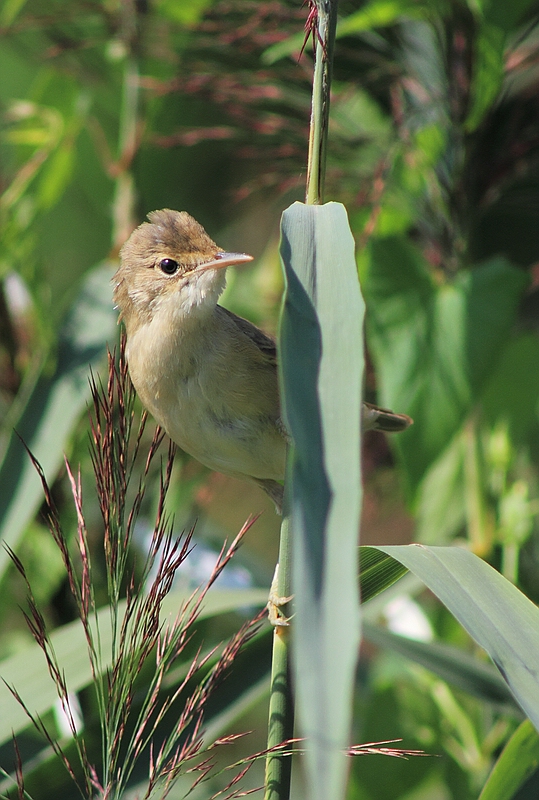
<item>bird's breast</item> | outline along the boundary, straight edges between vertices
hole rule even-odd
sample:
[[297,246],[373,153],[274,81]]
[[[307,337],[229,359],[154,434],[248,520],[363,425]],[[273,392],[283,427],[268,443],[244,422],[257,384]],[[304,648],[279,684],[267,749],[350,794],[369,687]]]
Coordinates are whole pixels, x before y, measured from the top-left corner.
[[279,405],[276,368],[261,358],[258,348],[228,329],[220,330],[218,320],[208,320],[176,331],[154,319],[128,336],[127,357],[132,381],[143,404],[180,447],[210,468],[234,475],[277,480],[284,478],[286,447],[279,416]]

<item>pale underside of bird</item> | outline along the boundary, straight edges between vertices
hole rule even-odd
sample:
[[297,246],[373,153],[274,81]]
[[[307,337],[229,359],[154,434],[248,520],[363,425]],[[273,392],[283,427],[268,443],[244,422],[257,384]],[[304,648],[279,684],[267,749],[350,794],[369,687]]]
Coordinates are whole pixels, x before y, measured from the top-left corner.
[[[225,252],[213,242],[202,227],[187,213],[165,209],[148,214],[150,223],[144,223],[134,231],[122,249],[120,266],[115,276],[114,298],[126,328],[127,339],[126,352],[131,379],[142,402],[174,442],[204,465],[227,474],[256,481],[280,508],[282,500],[288,438],[280,412],[276,342],[256,326],[219,305],[217,301],[224,288],[226,266],[253,260],[245,254]],[[412,423],[409,417],[363,403],[362,428],[395,432],[403,430]]]

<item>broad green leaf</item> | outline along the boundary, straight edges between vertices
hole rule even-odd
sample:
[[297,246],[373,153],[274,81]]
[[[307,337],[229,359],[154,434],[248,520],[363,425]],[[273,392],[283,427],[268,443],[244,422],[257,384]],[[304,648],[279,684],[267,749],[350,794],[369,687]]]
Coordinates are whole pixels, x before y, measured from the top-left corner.
[[[42,651],[37,644],[33,644],[19,653],[0,663],[0,726],[0,744],[11,739],[12,735],[28,726],[29,720],[24,710],[6,686],[12,686],[17,690],[31,713],[42,715],[52,707],[58,697],[55,686],[49,674]],[[50,639],[60,665],[64,672],[69,690],[75,692],[90,684],[93,678],[84,631],[81,622],[75,621],[52,632]],[[251,605],[260,606],[267,602],[267,590],[228,590],[212,589],[208,594],[199,618],[205,618]],[[111,663],[112,630],[110,609],[106,606],[97,613],[102,669],[108,668]],[[164,600],[160,618],[173,620],[190,596],[192,591],[172,591]],[[125,601],[120,604],[118,615],[120,621],[125,613]]]
[[283,213],[281,253],[285,271],[286,287],[281,327],[281,358],[284,413],[293,439],[287,480],[293,553],[294,624],[292,629],[294,666],[299,730],[307,739],[306,768],[310,797],[336,800],[344,796],[347,768],[344,752],[349,740],[354,677],[360,633],[357,576],[357,541],[361,509],[360,426],[363,367],[362,327],[364,308],[356,273],[353,241],[344,207],[333,202],[322,206],[306,206],[296,203]]
[[360,594],[363,605],[391,586],[407,573],[407,569],[392,558],[371,547],[365,546],[360,548]]
[[539,609],[512,584],[485,562],[467,550],[454,547],[428,547],[416,544],[407,546],[379,546],[378,549],[397,560],[420,578],[458,620],[480,646],[486,650],[501,673],[518,703],[535,726],[539,730],[539,674],[536,667],[539,662]]
[[404,239],[396,238],[372,241],[367,251],[362,254],[362,281],[368,308],[367,320],[369,345],[376,363],[381,403],[413,417],[416,423],[394,440],[406,467],[409,486],[414,492],[428,468],[444,450],[478,400],[484,385],[496,367],[515,318],[518,302],[528,282],[528,277],[501,258],[495,258],[471,270],[463,270],[452,280],[439,285],[435,284],[420,253]]
[[[29,458],[21,439],[40,463],[48,481],[52,483],[60,467],[69,436],[85,408],[90,396],[89,378],[90,368],[96,368],[104,359],[107,341],[112,341],[115,336],[116,313],[112,306],[110,283],[112,272],[109,264],[94,269],[85,279],[80,294],[61,331],[56,371],[52,377],[42,376],[37,382],[16,425],[0,468],[0,531],[3,541],[14,549],[42,501],[42,487],[40,479]],[[0,547],[0,576],[10,563],[6,550]]]
[[364,637],[374,645],[392,650],[421,665],[458,688],[475,696],[484,701],[501,706],[508,706],[508,710],[514,713],[516,705],[513,696],[497,670],[490,664],[482,662],[459,649],[440,642],[423,642],[401,636],[379,627],[364,622]]
[[513,800],[518,790],[522,785],[539,767],[539,735],[529,720],[525,720],[514,733],[505,746],[494,767],[480,795],[479,800]]

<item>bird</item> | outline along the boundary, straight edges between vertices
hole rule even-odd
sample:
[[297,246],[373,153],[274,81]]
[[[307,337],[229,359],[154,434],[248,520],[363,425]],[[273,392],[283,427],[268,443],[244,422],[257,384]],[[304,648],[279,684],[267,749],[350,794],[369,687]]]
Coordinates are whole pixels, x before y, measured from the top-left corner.
[[[213,241],[202,226],[185,211],[163,209],[148,213],[148,220],[134,230],[120,251],[120,264],[113,278],[113,298],[126,332],[126,356],[131,380],[143,405],[177,445],[207,467],[225,474],[254,481],[271,497],[279,512],[282,507],[288,436],[280,411],[277,350],[275,340],[249,321],[238,316],[217,303],[225,287],[226,267],[253,261],[252,256],[242,253],[226,252]],[[362,428],[395,432],[403,430],[412,423],[410,417],[363,402]]]

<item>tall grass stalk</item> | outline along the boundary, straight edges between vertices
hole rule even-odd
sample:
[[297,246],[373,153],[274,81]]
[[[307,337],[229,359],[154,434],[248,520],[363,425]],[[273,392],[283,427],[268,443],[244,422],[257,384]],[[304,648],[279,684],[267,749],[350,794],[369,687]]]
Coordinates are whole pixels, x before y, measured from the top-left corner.
[[[192,772],[194,786],[207,778],[214,768],[203,735],[204,711],[211,694],[256,628],[256,622],[247,622],[225,646],[203,653],[201,644],[192,657],[184,651],[194,634],[193,628],[207,592],[233,556],[252,521],[247,522],[229,547],[225,542],[208,582],[191,596],[173,619],[164,619],[160,609],[171,588],[177,571],[192,548],[192,529],[177,539],[173,534],[173,521],[165,512],[165,501],[172,473],[174,447],[170,445],[160,471],[158,505],[148,553],[138,574],[129,558],[134,530],[149,482],[150,470],[164,436],[159,429],[155,432],[133,495],[131,487],[147,418],[136,419],[134,397],[122,346],[118,362],[110,354],[107,386],[92,378],[93,411],[91,425],[91,450],[103,527],[103,545],[112,629],[112,653],[105,652],[101,645],[89,538],[84,514],[80,476],[66,463],[77,519],[75,555],[62,529],[50,489],[38,463],[33,459],[43,484],[45,515],[67,571],[69,586],[85,633],[101,730],[101,763],[96,765],[90,759],[72,707],[74,702],[22,563],[13,552],[11,558],[26,584],[28,601],[27,624],[43,653],[73,737],[79,764],[72,764],[63,748],[42,719],[28,708],[15,686],[10,688],[34,725],[61,760],[84,798],[121,800],[138,761],[147,759],[148,777],[144,799],[165,798],[179,776]],[[181,680],[169,692],[164,688],[172,667],[183,667]],[[24,792],[23,770],[18,758],[15,779],[21,797]],[[166,718],[170,732],[159,735],[159,729]],[[145,685],[141,678],[143,674],[152,673]],[[224,791],[236,784],[236,776]]]

